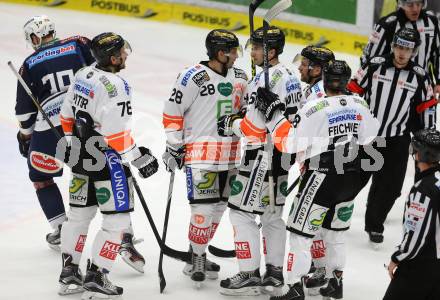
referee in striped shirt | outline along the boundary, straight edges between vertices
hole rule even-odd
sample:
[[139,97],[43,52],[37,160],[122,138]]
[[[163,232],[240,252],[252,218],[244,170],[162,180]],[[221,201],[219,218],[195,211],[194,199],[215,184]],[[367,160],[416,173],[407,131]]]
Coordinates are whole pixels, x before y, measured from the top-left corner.
[[[421,44],[418,54],[414,56],[413,61],[422,67],[426,72],[430,72],[434,85],[434,94],[440,93],[440,32],[439,21],[433,12],[426,10],[426,0],[398,0],[398,9],[394,12],[384,17],[379,20],[370,36],[369,41],[364,50],[360,62],[365,63],[373,57],[384,55],[390,52],[394,34],[401,28],[407,27],[412,28],[420,32],[421,38]],[[433,70],[428,70],[431,64]]]
[[432,129],[425,129],[415,133],[411,143],[412,153],[417,166],[420,171],[415,178],[416,183],[412,188],[406,203],[403,223],[404,235],[401,243],[392,255],[388,268],[389,275],[392,279],[383,300],[397,300],[406,299],[429,300],[440,299],[440,287],[439,283],[440,275],[440,163],[440,132]]
[[373,114],[381,123],[377,137],[385,138],[386,146],[378,149],[384,160],[384,166],[378,171],[373,173],[363,172],[364,183],[368,182],[370,176],[373,177],[368,197],[365,221],[365,230],[369,235],[370,241],[376,245],[383,242],[384,222],[395,201],[399,197],[404,180],[409,154],[408,149],[410,142],[410,133],[422,128],[435,127],[435,108],[437,101],[433,96],[433,91],[427,74],[424,69],[410,60],[416,54],[420,41],[419,33],[415,30],[408,28],[401,28],[393,37],[392,51],[389,55],[374,57],[360,68],[355,76],[350,82],[347,87],[350,91],[364,96]]

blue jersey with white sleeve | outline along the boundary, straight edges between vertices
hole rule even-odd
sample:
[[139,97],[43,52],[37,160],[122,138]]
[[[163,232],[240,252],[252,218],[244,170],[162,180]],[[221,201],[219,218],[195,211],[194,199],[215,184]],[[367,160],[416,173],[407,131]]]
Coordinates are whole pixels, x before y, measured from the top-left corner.
[[[24,60],[19,72],[26,83],[39,103],[43,106],[46,99],[51,99],[54,94],[66,92],[77,71],[82,68],[93,63],[94,59],[90,50],[90,40],[81,36],[74,36],[64,39],[54,41],[44,45]],[[15,113],[20,125],[20,129],[21,133],[28,135],[33,132],[38,111],[36,107],[20,83],[18,83],[16,100]]]

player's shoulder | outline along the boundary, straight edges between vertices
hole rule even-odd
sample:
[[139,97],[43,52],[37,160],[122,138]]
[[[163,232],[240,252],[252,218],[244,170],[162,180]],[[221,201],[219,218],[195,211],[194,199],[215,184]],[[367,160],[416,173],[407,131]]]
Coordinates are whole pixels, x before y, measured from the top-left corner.
[[356,105],[362,107],[362,109],[368,109],[369,111],[369,106],[365,99],[362,98],[362,97],[355,95],[347,95],[346,98],[347,99],[353,104],[351,105]]
[[398,13],[395,11],[379,19],[377,23],[378,24],[383,27],[385,28],[393,26],[398,20]]
[[421,14],[422,18],[431,20],[436,26],[439,23],[439,19],[434,11],[428,10],[422,10]]
[[180,73],[177,79],[179,85],[185,87],[189,86],[194,85],[198,87],[202,86],[205,82],[210,80],[210,77],[207,71],[207,69],[204,65],[199,63],[183,69]]
[[235,76],[235,78],[240,79],[242,79],[247,82],[248,81],[248,77],[245,71],[239,68],[233,67],[233,71]]
[[381,65],[386,63],[387,59],[385,56],[374,56],[376,57],[372,57],[367,63],[369,65]]
[[428,75],[424,68],[423,68],[419,65],[418,64],[411,61],[410,60],[409,67],[409,68],[416,76],[424,78],[424,77],[428,76]]
[[74,36],[69,37],[62,39],[60,39],[60,43],[64,44],[67,43],[74,42],[79,44],[88,45],[91,43],[90,39],[89,39],[86,37],[78,35],[76,35]]
[[330,107],[331,105],[331,99],[327,98],[316,98],[306,102],[304,106],[301,109],[305,117],[310,117],[317,114],[324,112],[325,109]]
[[131,89],[127,82],[121,77],[116,74],[109,72],[104,71],[91,66],[89,66],[84,68],[78,73],[80,77],[76,79],[78,79],[89,83],[94,86],[95,89],[104,91],[103,95],[106,95],[110,98],[114,98],[119,95],[123,93],[130,95]]

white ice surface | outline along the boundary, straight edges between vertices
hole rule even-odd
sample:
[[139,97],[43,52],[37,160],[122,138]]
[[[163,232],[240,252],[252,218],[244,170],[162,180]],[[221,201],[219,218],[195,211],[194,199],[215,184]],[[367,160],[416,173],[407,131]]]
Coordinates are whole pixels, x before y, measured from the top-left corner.
[[[43,300],[62,299],[80,299],[78,295],[62,297],[57,295],[58,280],[61,264],[60,255],[47,247],[44,236],[50,229],[40,208],[32,185],[28,179],[26,162],[19,154],[15,137],[17,129],[14,113],[16,80],[6,64],[9,59],[18,67],[31,51],[25,44],[22,31],[22,24],[33,15],[47,14],[55,21],[59,38],[80,34],[89,37],[105,31],[113,31],[122,35],[132,44],[133,51],[122,74],[130,83],[135,91],[133,102],[136,120],[134,125],[137,143],[149,147],[158,158],[164,149],[164,136],[161,123],[162,102],[168,99],[171,87],[177,75],[184,67],[205,59],[204,40],[208,30],[130,18],[75,12],[49,8],[4,4],[0,4],[0,95],[1,99],[0,118],[0,137],[4,146],[0,147],[0,158],[3,164],[0,181],[2,187],[0,217],[0,299],[14,300],[23,299]],[[389,280],[382,264],[389,262],[389,257],[401,237],[401,222],[404,196],[408,195],[413,175],[413,165],[410,159],[408,174],[402,193],[402,197],[398,199],[386,222],[385,241],[381,251],[374,251],[369,247],[366,234],[363,230],[363,223],[367,190],[363,190],[358,197],[351,230],[347,234],[347,265],[344,275],[345,299],[362,300],[382,299]],[[124,299],[134,300],[139,299],[227,299],[218,293],[219,281],[208,281],[202,290],[194,290],[189,278],[182,274],[183,263],[165,257],[164,267],[167,283],[165,294],[159,295],[157,268],[159,249],[139,202],[133,216],[136,237],[144,237],[145,241],[137,247],[146,258],[145,275],[137,274],[118,258],[111,275],[112,282],[124,287]],[[189,217],[189,207],[186,200],[185,179],[181,171],[176,177],[167,241],[170,246],[182,250],[187,249],[187,229]],[[158,227],[161,233],[169,176],[161,165],[159,172],[148,180],[138,180]],[[213,243],[223,249],[232,249],[232,229],[226,214]],[[209,257],[221,265],[220,280],[237,272],[237,265],[233,259],[221,259]],[[301,46],[288,44],[285,49],[281,60],[287,65],[294,69],[290,62]],[[85,259],[90,255],[90,243],[100,223],[102,217],[98,216],[91,226],[89,244],[85,249],[81,265],[84,269]],[[67,200],[68,175],[67,171],[58,181],[63,195]],[[358,57],[337,54],[337,58],[348,60],[354,72],[358,66]],[[236,63],[250,73],[249,54],[245,52],[245,56]],[[246,36],[239,36],[243,45],[246,41]],[[260,296],[256,299],[267,299],[267,296]],[[287,202],[293,201],[290,196]]]

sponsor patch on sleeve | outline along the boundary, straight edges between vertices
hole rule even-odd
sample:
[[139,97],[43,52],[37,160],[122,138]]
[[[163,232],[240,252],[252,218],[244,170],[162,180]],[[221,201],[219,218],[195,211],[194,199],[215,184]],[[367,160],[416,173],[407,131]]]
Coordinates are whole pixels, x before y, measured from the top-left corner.
[[205,70],[203,70],[195,74],[192,78],[192,79],[197,86],[200,87],[206,82],[210,80],[210,78],[208,74]]

